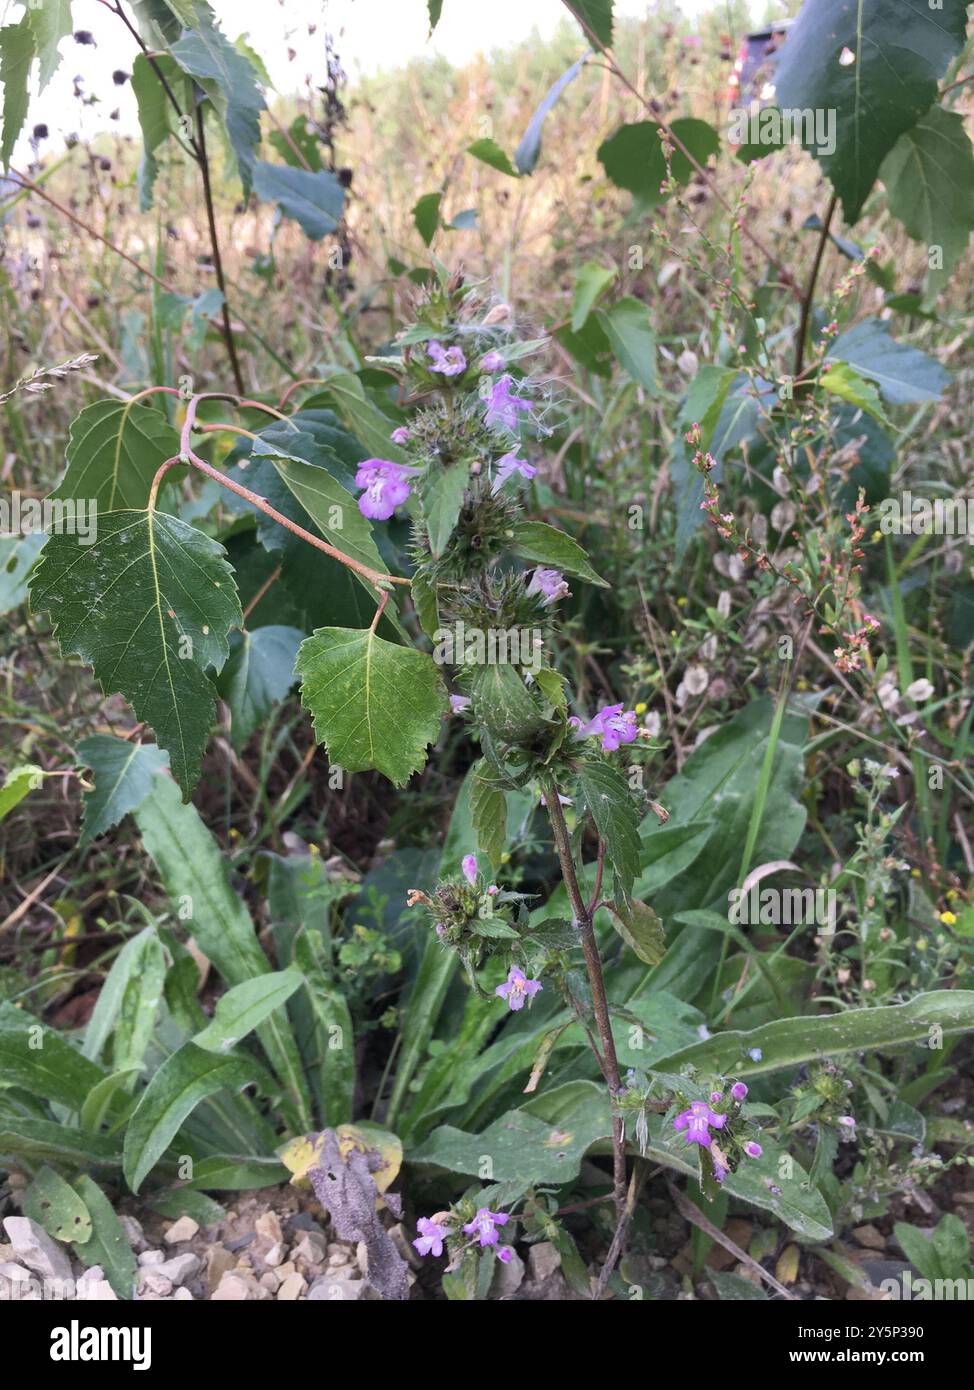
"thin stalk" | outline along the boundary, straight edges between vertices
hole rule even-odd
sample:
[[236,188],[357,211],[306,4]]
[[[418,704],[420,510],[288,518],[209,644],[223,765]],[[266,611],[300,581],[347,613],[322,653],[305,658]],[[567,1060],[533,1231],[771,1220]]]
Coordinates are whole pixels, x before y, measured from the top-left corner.
[[237,390],[240,395],[244,395],[244,385],[233,336],[218,236],[208,160],[205,139],[205,127],[202,104],[196,106],[196,141],[198,161],[202,179],[212,255],[217,284],[222,296],[222,330]]

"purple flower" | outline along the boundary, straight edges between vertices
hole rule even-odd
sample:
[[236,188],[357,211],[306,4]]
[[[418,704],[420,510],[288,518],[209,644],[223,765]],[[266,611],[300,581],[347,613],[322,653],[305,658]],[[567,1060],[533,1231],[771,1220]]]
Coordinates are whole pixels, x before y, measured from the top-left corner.
[[406,500],[410,493],[409,477],[419,472],[417,469],[380,459],[369,459],[359,465],[355,477],[355,485],[365,490],[358,502],[360,512],[368,518],[386,520],[392,516],[396,507]]
[[755,1047],[748,1051],[748,1055],[751,1060],[756,1062],[762,1060],[763,1056],[763,1052],[761,1048]]
[[715,1105],[720,1103],[723,1098],[721,1092],[715,1091],[711,1093],[710,1098],[711,1104]]
[[675,1117],[673,1121],[674,1128],[679,1131],[686,1131],[686,1144],[696,1143],[708,1148],[712,1140],[708,1128],[723,1129],[728,1116],[716,1113],[703,1101],[696,1101],[691,1103],[690,1107]]
[[462,860],[461,866],[463,874],[471,886],[475,885],[478,871],[477,859],[475,854],[467,854]]
[[443,1254],[443,1243],[450,1233],[449,1228],[442,1226],[432,1219],[420,1218],[417,1223],[418,1237],[411,1242],[422,1257],[432,1253],[436,1258]]
[[409,436],[409,429],[405,426],[399,426],[393,430],[390,437],[392,442],[398,445],[403,445],[408,442]]
[[528,979],[522,970],[516,967],[512,967],[509,972],[508,978],[506,982],[496,987],[494,994],[508,1001],[509,1008],[513,1011],[519,1011],[524,1007],[525,998],[532,998],[543,988],[540,981]]
[[493,348],[483,355],[480,362],[480,367],[485,371],[490,372],[501,370],[505,364],[505,359],[502,353]]
[[737,1082],[731,1088],[731,1096],[735,1101],[742,1102],[746,1097],[748,1093],[748,1088],[746,1084],[742,1082]]
[[470,697],[457,694],[452,694],[449,698],[452,713],[457,714],[461,713],[470,707],[471,703]]
[[631,743],[638,735],[637,717],[634,711],[623,712],[622,703],[602,708],[594,718],[586,723],[574,716],[570,721],[576,728],[576,740],[592,736],[602,737],[602,747],[605,752],[615,751],[622,744]]
[[537,468],[516,457],[513,452],[509,452],[497,461],[494,479],[491,489],[492,494],[496,494],[508,479],[515,473],[519,473],[527,482],[537,474]]
[[430,370],[451,377],[463,373],[467,365],[465,357],[459,346],[452,346],[446,349],[438,341],[432,340],[427,344],[427,351],[432,363]]
[[534,571],[526,590],[528,596],[540,595],[542,599],[542,606],[546,607],[565,597],[570,596],[570,591],[567,583],[561,573],[555,569],[538,566]]
[[747,1141],[743,1146],[744,1152],[748,1157],[757,1158],[761,1156],[763,1152],[762,1146],[754,1141]]
[[498,1244],[499,1237],[497,1228],[506,1224],[509,1219],[508,1214],[491,1212],[487,1207],[479,1209],[474,1219],[462,1228],[466,1234],[478,1236],[481,1247],[494,1246]]
[[513,1248],[509,1246],[499,1246],[496,1251],[497,1258],[506,1264],[510,1262],[514,1253]]
[[510,374],[505,374],[493,385],[487,399],[484,421],[488,427],[500,426],[505,429],[513,432],[517,430],[519,411],[531,413],[530,403],[519,399],[511,394],[513,379]]

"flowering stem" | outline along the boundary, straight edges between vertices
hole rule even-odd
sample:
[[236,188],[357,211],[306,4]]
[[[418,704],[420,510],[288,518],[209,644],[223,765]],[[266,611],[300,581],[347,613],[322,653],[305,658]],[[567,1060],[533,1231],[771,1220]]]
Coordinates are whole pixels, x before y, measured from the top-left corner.
[[619,1068],[612,1031],[601,960],[593,926],[593,912],[586,904],[582,895],[572,855],[569,835],[555,782],[549,779],[544,785],[545,802],[551,824],[564,882],[569,895],[576,924],[579,930],[592,995],[593,1005],[602,1051],[597,1057],[612,1098],[613,1182],[615,1202],[619,1221],[628,1223],[626,1212],[626,1171],[624,1118],[615,1112],[615,1099],[622,1090]]

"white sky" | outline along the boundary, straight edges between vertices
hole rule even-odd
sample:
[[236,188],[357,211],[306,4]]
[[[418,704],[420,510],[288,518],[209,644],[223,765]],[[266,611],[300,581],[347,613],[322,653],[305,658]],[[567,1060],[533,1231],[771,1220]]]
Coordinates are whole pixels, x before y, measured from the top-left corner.
[[[442,18],[430,39],[426,0],[210,0],[224,31],[232,41],[244,33],[263,61],[279,93],[301,90],[309,76],[318,82],[324,69],[323,36],[326,29],[336,35],[336,46],[348,77],[399,66],[418,54],[440,54],[456,65],[528,37],[535,28],[543,35],[551,33],[568,14],[560,0],[444,0]],[[52,138],[44,152],[51,153],[62,144],[58,137],[72,131],[87,137],[104,128],[136,133],[135,101],[128,85],[117,89],[110,78],[114,69],[130,70],[136,46],[119,19],[96,0],[73,0],[73,21],[77,29],[89,30],[98,47],[78,46],[70,37],[61,44],[62,65],[44,93],[34,97],[28,118],[30,126],[42,121],[48,125]],[[615,0],[615,13],[622,17],[639,17],[649,8],[644,0]],[[73,94],[73,78],[82,75],[85,92],[99,96],[99,104],[84,109]],[[0,0],[0,17],[4,23],[16,22],[25,6]],[[707,6],[704,0],[679,0],[680,8],[691,18]],[[14,162],[30,159],[28,144],[21,140]],[[317,34],[308,36],[308,22],[318,24]],[[121,115],[116,123],[108,115],[117,108]],[[289,46],[297,55],[289,59]]]

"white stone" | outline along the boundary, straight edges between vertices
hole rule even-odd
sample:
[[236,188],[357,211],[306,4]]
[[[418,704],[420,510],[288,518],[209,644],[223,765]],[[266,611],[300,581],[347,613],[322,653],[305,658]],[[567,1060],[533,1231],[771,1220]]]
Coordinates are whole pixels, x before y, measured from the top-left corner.
[[72,1280],[73,1274],[70,1262],[65,1252],[37,1223],[26,1217],[11,1216],[4,1219],[4,1228],[12,1246],[16,1261],[43,1278],[66,1281]]
[[200,1228],[198,1223],[187,1215],[183,1215],[165,1232],[164,1237],[165,1243],[171,1245],[189,1240],[199,1232]]

